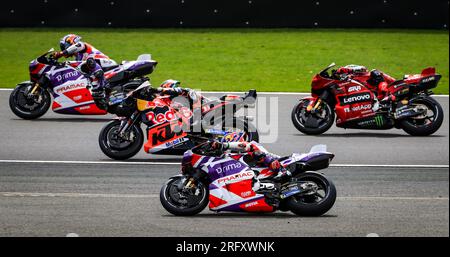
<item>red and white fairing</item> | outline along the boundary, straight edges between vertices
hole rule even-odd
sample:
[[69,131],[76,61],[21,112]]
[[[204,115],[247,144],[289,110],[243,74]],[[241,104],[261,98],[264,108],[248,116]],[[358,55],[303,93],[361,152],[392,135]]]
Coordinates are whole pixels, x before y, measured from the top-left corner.
[[253,182],[256,178],[255,172],[246,164],[242,160],[242,155],[229,156],[222,158],[211,157],[196,155],[191,152],[191,162],[194,168],[199,168],[208,173],[211,182],[209,186],[209,208],[214,211],[257,212],[269,212],[274,211],[274,208],[266,203],[264,195],[256,193],[253,187]]
[[64,114],[77,114],[100,115],[106,114],[106,111],[98,108],[94,102],[90,92],[86,87],[90,83],[88,78],[86,78],[77,68],[76,70],[77,63],[69,63],[71,64],[61,67],[54,67],[45,75],[51,80],[53,87],[52,91],[54,99],[52,106],[53,111]]

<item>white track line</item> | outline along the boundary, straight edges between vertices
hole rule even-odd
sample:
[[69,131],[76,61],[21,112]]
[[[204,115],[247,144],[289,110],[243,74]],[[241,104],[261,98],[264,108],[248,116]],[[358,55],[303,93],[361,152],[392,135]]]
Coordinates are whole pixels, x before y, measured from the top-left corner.
[[28,192],[0,192],[0,196],[5,197],[67,197],[72,198],[70,197],[81,198],[155,198],[160,196],[156,194],[116,194],[94,193],[48,193]]
[[[0,163],[35,163],[39,164],[43,163],[50,164],[91,164],[122,165],[180,165],[180,162],[134,162],[112,161],[59,161],[37,160],[0,160]],[[373,167],[396,168],[449,168],[449,165],[399,165],[391,164],[393,165],[387,164],[330,164],[330,167]]]
[[38,163],[59,164],[109,164],[130,165],[179,165],[181,164],[181,160],[180,158],[180,162],[133,162],[111,161],[59,161],[37,160],[0,160],[0,163]]
[[[0,197],[56,197],[79,198],[158,198],[160,194],[116,194],[94,193],[73,193],[75,192],[67,193],[50,193],[28,192],[0,192]],[[337,199],[342,200],[443,200],[447,201],[450,199],[447,197],[404,197],[374,196],[369,196],[353,197],[337,197]]]
[[[259,92],[258,90],[257,94],[262,95],[293,95],[308,96],[311,94],[308,92]],[[237,94],[244,94],[248,92],[244,92],[226,91],[205,91],[197,90],[200,92],[208,94],[218,94],[222,93]],[[12,91],[12,88],[0,88],[0,91]],[[448,95],[433,95],[433,97],[444,97],[448,98],[450,96]]]

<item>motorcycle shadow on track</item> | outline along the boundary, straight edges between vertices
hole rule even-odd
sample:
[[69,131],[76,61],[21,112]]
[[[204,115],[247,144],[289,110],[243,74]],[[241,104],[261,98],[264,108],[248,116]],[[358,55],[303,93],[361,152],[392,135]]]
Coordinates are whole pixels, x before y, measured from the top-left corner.
[[367,133],[364,132],[360,133],[329,133],[313,136],[315,135],[307,135],[298,133],[294,135],[300,137],[306,137],[304,136],[311,137],[316,137],[318,138],[323,137],[328,138],[326,137],[345,138],[364,137],[387,138],[408,138],[415,137],[419,138],[440,137],[446,137],[442,135],[430,135],[425,137],[421,136],[413,136],[406,134],[401,134],[381,133]]
[[[135,158],[129,160],[121,161],[124,162],[132,163],[135,162],[139,162],[160,163],[158,162],[163,163],[172,162],[181,163],[182,157],[181,155],[179,158],[155,158],[147,159],[141,158],[143,159]],[[99,161],[113,161],[115,160],[107,159],[102,159]]]
[[112,119],[104,118],[80,118],[76,117],[78,118],[43,118],[32,120],[25,120],[17,118],[12,118],[11,120],[15,121],[34,122],[59,122],[78,123],[90,122],[94,123],[95,122],[100,123],[105,123],[111,120]]
[[[277,212],[273,213],[241,213],[225,212],[223,213],[201,213],[193,216],[189,216],[190,219],[194,218],[238,218],[240,219],[245,218],[249,218],[253,219],[258,218],[267,218],[274,219],[272,218],[287,219],[299,219],[303,218],[305,219],[336,218],[339,216],[337,215],[326,214],[316,217],[303,217],[290,213]],[[180,218],[179,216],[167,215],[161,215],[164,217],[176,218]]]

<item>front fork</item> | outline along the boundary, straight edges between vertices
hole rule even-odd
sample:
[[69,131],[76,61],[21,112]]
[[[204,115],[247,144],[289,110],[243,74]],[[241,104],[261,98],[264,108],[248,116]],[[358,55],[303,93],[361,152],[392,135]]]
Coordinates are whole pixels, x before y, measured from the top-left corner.
[[314,113],[316,113],[321,110],[322,106],[322,104],[323,100],[321,98],[317,98],[317,100],[315,101],[311,101],[308,105],[306,110],[309,112]]
[[314,100],[309,103],[306,110],[309,112],[313,113],[317,113],[321,110],[323,106],[322,103],[328,98],[329,94],[329,92],[327,91],[323,91],[323,93]]
[[137,121],[139,117],[140,112],[139,111],[135,111],[128,119],[122,119],[121,122],[119,129],[119,136],[123,138],[127,138],[126,135],[129,135],[129,130]]
[[33,96],[37,90],[38,90],[40,86],[39,83],[35,83],[32,89],[29,94],[29,96]]

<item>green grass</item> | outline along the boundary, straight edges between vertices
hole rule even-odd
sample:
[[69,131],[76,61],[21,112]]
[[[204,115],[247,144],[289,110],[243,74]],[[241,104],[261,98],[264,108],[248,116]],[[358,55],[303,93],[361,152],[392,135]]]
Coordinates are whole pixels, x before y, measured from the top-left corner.
[[153,84],[156,85],[169,78],[180,80],[183,86],[205,90],[243,91],[252,88],[262,91],[277,91],[308,92],[312,75],[333,61],[339,65],[358,64],[380,69],[397,78],[401,78],[404,74],[419,73],[427,66],[434,66],[443,77],[435,93],[449,94],[449,31],[409,30],[354,30],[332,29],[323,30],[297,29],[108,29],[0,29],[0,87],[14,87],[16,83],[28,79],[27,66],[30,61],[51,47],[57,48],[59,40],[65,33],[76,33],[81,35],[85,41],[89,42],[117,61],[135,59],[140,53],[150,53],[159,63],[157,68],[151,76]]

